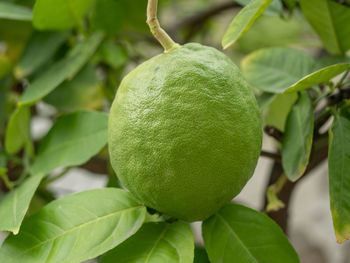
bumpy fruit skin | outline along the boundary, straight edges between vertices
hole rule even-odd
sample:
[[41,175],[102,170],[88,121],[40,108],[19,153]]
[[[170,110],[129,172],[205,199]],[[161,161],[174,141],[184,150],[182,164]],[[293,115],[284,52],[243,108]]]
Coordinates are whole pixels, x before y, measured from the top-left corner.
[[109,119],[109,148],[112,165],[123,185],[128,189],[146,205],[166,214],[188,221],[204,220],[215,212],[224,204],[238,194],[253,174],[261,148],[262,137],[260,112],[253,94],[237,67],[227,56],[215,49],[198,44],[190,43],[170,52],[156,56],[140,65],[123,79],[112,106]]

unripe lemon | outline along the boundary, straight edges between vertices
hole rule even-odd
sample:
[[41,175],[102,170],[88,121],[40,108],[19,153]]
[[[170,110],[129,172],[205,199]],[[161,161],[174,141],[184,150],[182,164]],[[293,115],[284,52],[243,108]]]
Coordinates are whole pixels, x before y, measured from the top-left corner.
[[253,94],[236,65],[224,54],[213,48],[191,43],[169,52],[157,56],[141,64],[123,79],[112,106],[109,118],[109,148],[112,165],[122,184],[146,205],[163,213],[188,221],[203,220],[213,214],[224,204],[238,194],[253,174],[261,148],[262,137],[260,112]]

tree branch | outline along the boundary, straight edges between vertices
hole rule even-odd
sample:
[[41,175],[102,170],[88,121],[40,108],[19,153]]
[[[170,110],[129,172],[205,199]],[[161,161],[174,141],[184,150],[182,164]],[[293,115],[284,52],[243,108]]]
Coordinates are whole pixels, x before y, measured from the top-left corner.
[[281,163],[281,155],[276,153],[272,153],[267,151],[262,150],[260,154],[260,156],[265,157],[272,159],[277,162],[280,163]]
[[282,142],[283,140],[283,132],[281,131],[277,128],[275,126],[267,125],[266,127],[265,125],[264,131],[266,134],[274,138],[279,142]]

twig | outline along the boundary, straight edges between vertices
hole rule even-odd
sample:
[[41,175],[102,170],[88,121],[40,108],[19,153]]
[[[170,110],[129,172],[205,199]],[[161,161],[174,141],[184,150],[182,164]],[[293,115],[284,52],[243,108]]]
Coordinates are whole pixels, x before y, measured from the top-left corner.
[[262,157],[266,157],[272,159],[277,162],[281,163],[281,155],[276,153],[272,153],[264,150],[262,150],[260,154]]
[[48,178],[44,181],[42,182],[41,186],[44,187],[51,183],[56,181],[63,177],[64,176],[69,172],[72,167],[68,167],[66,168],[62,171],[62,172],[55,176]]
[[282,174],[275,184],[270,185],[267,191],[267,195],[266,197],[268,201],[268,203],[266,207],[266,211],[268,212],[277,211],[285,207],[285,205],[278,197],[278,195],[281,191],[286,183],[287,183],[288,179],[285,174]]
[[179,47],[179,44],[175,43],[170,37],[160,26],[157,16],[157,12],[158,0],[148,0],[147,13],[147,24],[148,24],[151,31],[154,36],[160,43],[163,47],[166,53],[167,52],[168,52],[175,49]]
[[265,127],[264,130],[266,134],[276,139],[277,141],[282,142],[283,140],[283,132],[281,131],[277,128],[273,126],[268,125],[268,126]]

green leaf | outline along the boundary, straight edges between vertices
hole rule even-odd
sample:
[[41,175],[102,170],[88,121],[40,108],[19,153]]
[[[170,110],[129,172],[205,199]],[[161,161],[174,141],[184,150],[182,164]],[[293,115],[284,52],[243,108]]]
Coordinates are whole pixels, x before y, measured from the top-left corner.
[[22,105],[16,108],[15,112],[11,116],[6,130],[5,143],[5,148],[8,153],[14,154],[21,150],[30,139],[29,131],[30,121],[30,107]]
[[98,78],[97,73],[93,66],[87,64],[72,80],[68,80],[63,83],[47,96],[44,99],[44,101],[54,106],[59,110],[65,112],[70,112],[79,110],[84,109],[98,109],[102,107],[103,101],[104,98],[100,81]]
[[256,97],[256,99],[258,103],[260,109],[262,110],[269,106],[271,102],[275,99],[276,95],[275,93],[263,92],[262,94]]
[[25,180],[19,187],[14,189],[3,197],[0,202],[0,231],[10,231],[16,234],[18,233],[22,222],[24,217],[27,212],[30,202],[39,184],[43,177],[43,174],[32,176]]
[[243,59],[242,64],[242,71],[247,80],[255,87],[264,91],[274,93],[282,93],[293,84],[297,82],[302,78],[312,72],[315,66],[314,60],[308,55],[305,52],[288,48],[265,48],[252,53]]
[[285,92],[289,93],[292,92],[301,91],[303,90],[311,87],[318,84],[327,82],[336,76],[345,71],[350,69],[350,64],[348,63],[344,63],[342,64],[337,64],[326,67],[307,75],[300,80],[289,87]]
[[126,49],[121,45],[119,45],[111,41],[107,41],[109,42],[104,42],[97,53],[98,59],[116,69],[120,68],[123,65],[127,62],[129,58]]
[[42,140],[40,144],[37,156],[31,168],[31,174],[47,173],[57,168],[61,167],[79,165],[84,163],[99,152],[107,143],[107,131],[108,115],[102,112],[86,111],[80,111],[75,113],[64,115],[57,120],[47,135]]
[[195,253],[194,258],[194,262],[192,263],[210,263],[207,253],[205,249],[201,247],[196,247],[195,250],[194,255]]
[[136,263],[140,262],[155,263],[165,262],[170,263],[192,263],[194,255],[194,241],[193,234],[189,225],[182,222],[176,222],[171,224],[167,223],[148,223],[143,226],[139,232],[119,246],[109,252],[102,258],[101,263],[115,263],[117,258],[119,263]]
[[32,17],[33,15],[31,10],[25,7],[6,2],[0,2],[0,18],[13,20],[30,21],[32,20]]
[[297,93],[289,93],[287,94],[284,93],[280,94],[276,94],[276,96],[269,105],[266,111],[266,114],[263,115],[264,119],[264,124],[266,125],[270,125],[275,127],[279,130],[283,132],[284,132],[285,126],[286,121],[289,113],[292,107],[295,103],[298,97]]
[[34,12],[33,23],[34,27],[40,30],[65,30],[70,29],[77,25],[81,25],[82,19],[89,10],[91,6],[94,1],[92,0],[37,0],[34,7]]
[[333,221],[336,237],[338,242],[341,243],[350,238],[350,178],[349,174],[350,170],[350,128],[349,107],[347,112],[344,110],[335,114],[333,124],[331,129],[329,132],[329,151],[328,155],[329,177],[330,203]]
[[328,51],[334,54],[344,54],[350,47],[350,8],[342,5],[330,0],[300,0],[300,5],[303,12],[306,18],[313,28],[317,33],[323,42],[325,46]]
[[41,99],[52,91],[65,80],[73,78],[78,71],[84,66],[89,59],[94,53],[101,42],[104,36],[100,33],[96,33],[87,40],[76,45],[66,57],[53,65],[48,70],[44,72],[36,79],[29,86],[21,96],[20,102],[24,104],[33,104],[37,101]]
[[119,7],[119,1],[111,0],[98,0],[95,5],[92,14],[91,21],[92,27],[99,30],[102,30],[111,35],[115,35],[121,28],[123,20],[123,16],[122,11]]
[[288,116],[282,143],[282,164],[286,175],[290,180],[295,181],[301,177],[304,173],[308,164],[312,146],[314,121],[312,101],[308,93],[304,91],[300,95],[296,103],[292,108]]
[[[264,13],[264,14],[275,15],[277,14],[278,16],[283,11],[283,7],[281,1],[279,0],[273,0],[271,4],[268,7]],[[236,0],[237,3],[244,6],[248,5],[251,1],[252,0]]]
[[134,199],[131,194],[123,190],[110,188],[106,188],[81,192],[76,194],[66,196],[61,199],[52,202],[36,213],[23,221],[20,233],[16,236],[10,235],[5,241],[0,250],[0,262],[15,263],[21,262],[30,263],[79,263],[98,256],[113,248],[133,235],[141,226],[144,220],[146,212],[146,208],[138,204]]
[[251,263],[263,262],[274,263],[299,263],[298,256],[281,229],[274,221],[264,214],[238,204],[228,204],[222,208],[219,212],[203,222],[202,229],[205,246],[211,263]]
[[229,26],[222,40],[222,45],[225,50],[233,44],[249,30],[258,17],[260,17],[270,4],[271,4],[272,0],[252,0],[249,4],[242,9],[235,17]]
[[67,36],[68,35],[60,33],[52,32],[34,32],[27,45],[14,71],[14,73],[17,79],[20,79],[29,75],[33,73],[41,66],[49,60],[54,54],[62,43],[66,40]]

